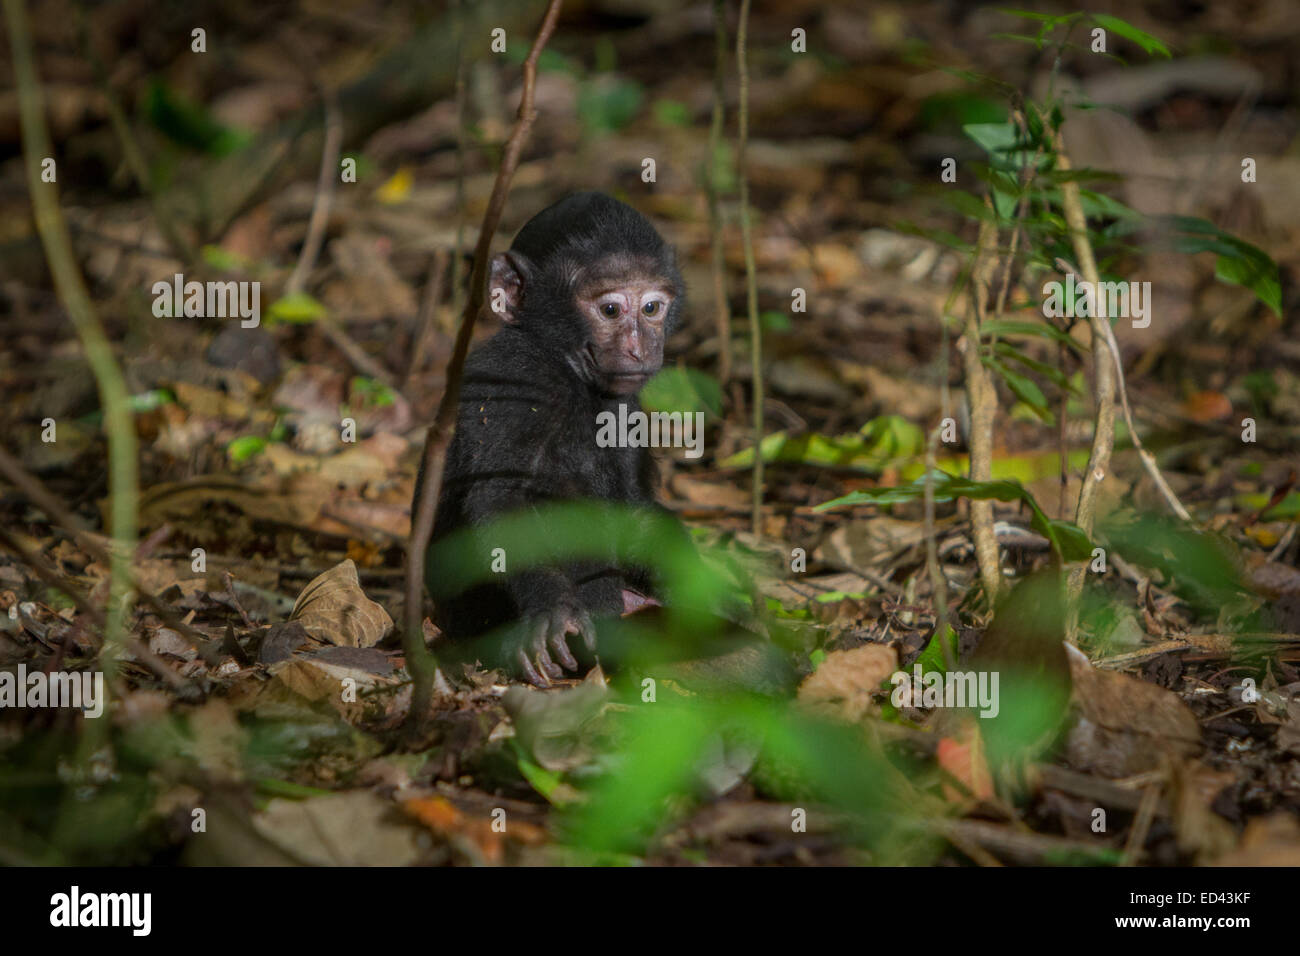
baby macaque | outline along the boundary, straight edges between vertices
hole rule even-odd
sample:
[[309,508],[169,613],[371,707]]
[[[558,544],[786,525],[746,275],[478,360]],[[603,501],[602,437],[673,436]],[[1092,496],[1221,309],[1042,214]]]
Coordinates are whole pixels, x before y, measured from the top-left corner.
[[[504,326],[470,355],[465,370],[455,434],[448,453],[431,546],[461,528],[483,529],[498,517],[554,502],[599,501],[664,513],[655,502],[656,468],[645,447],[601,447],[597,439],[599,413],[639,410],[637,393],[662,366],[664,342],[678,321],[684,291],[674,252],[645,217],[624,203],[595,191],[567,197],[539,213],[520,230],[509,250],[492,259],[488,303],[504,319]],[[575,651],[589,664],[597,650],[593,618],[618,615],[640,603],[657,601],[656,586],[648,571],[607,561],[557,558],[555,564],[522,569],[453,596],[440,591],[437,561],[428,562],[427,582],[436,602],[436,622],[452,642],[507,628],[494,662],[538,686],[583,668]],[[488,561],[493,544],[485,536],[463,560]]]

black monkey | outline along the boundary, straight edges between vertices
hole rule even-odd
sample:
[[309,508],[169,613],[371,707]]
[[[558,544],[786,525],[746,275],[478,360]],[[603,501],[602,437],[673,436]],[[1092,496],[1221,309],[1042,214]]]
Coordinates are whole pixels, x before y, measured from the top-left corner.
[[[468,357],[461,393],[456,431],[448,453],[432,538],[426,581],[436,602],[436,621],[449,640],[461,641],[518,621],[495,660],[540,687],[580,666],[567,639],[578,637],[577,651],[595,652],[593,617],[617,615],[642,595],[654,599],[655,585],[644,570],[601,561],[562,562],[502,576],[502,580],[453,595],[440,593],[436,543],[458,529],[483,527],[497,517],[548,502],[596,500],[655,511],[656,469],[645,447],[600,447],[596,441],[598,415],[624,404],[637,411],[637,392],[662,365],[664,340],[678,322],[684,291],[674,252],[645,217],[627,205],[596,191],[569,196],[540,212],[521,229],[509,250],[492,259],[488,303],[505,320],[502,328]],[[488,561],[493,542],[483,540],[459,560]]]

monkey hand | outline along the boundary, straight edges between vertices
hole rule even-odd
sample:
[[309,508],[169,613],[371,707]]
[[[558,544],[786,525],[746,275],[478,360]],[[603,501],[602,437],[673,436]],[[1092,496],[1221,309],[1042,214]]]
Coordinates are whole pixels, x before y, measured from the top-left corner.
[[580,666],[568,646],[569,637],[580,637],[587,650],[594,655],[596,646],[596,632],[589,614],[573,600],[562,600],[550,609],[528,617],[523,623],[521,634],[516,639],[516,644],[507,655],[511,663],[528,682],[538,687],[550,687],[551,679],[564,677],[564,670],[577,671]]

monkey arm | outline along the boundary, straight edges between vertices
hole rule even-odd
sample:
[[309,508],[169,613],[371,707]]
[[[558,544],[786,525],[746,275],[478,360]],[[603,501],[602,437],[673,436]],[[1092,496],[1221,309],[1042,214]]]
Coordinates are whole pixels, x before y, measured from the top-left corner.
[[[596,562],[577,562],[560,555],[528,568],[509,569],[510,555],[495,550],[502,545],[492,539],[496,520],[512,513],[525,512],[545,502],[571,500],[572,494],[554,468],[518,468],[520,461],[526,465],[546,436],[514,434],[490,443],[481,440],[481,420],[457,435],[479,454],[464,455],[464,444],[453,457],[458,480],[449,489],[449,512],[454,506],[455,518],[447,518],[450,526],[474,528],[472,553],[466,559],[498,571],[482,605],[477,605],[477,616],[515,622],[504,635],[501,645],[491,655],[534,685],[545,687],[568,671],[580,670],[567,641],[578,636],[588,652],[594,656],[596,635],[590,614],[615,601],[603,593],[610,588]],[[510,470],[500,468],[499,441],[507,441],[513,450]],[[493,568],[496,559],[503,558],[507,564]],[[539,539],[544,543],[551,537],[543,530]],[[488,467],[493,461],[499,462],[495,471]]]

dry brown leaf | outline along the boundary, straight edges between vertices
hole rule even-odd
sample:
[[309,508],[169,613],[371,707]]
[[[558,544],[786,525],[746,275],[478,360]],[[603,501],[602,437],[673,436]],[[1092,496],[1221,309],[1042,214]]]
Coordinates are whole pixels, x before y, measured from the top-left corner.
[[1221,392],[1209,390],[1192,393],[1183,401],[1182,410],[1187,417],[1198,423],[1205,423],[1227,419],[1232,416],[1233,409],[1231,401]]
[[1237,841],[1235,828],[1211,809],[1211,800],[1218,790],[1232,781],[1234,775],[1213,770],[1197,761],[1172,762],[1170,768],[1172,820],[1179,849],[1201,862],[1217,858],[1234,846]]
[[504,829],[495,828],[493,819],[468,816],[442,796],[406,799],[401,804],[403,810],[435,833],[448,837],[462,837],[472,841],[486,862],[499,863],[503,861],[505,840],[508,838],[527,845],[539,845],[546,842],[546,831],[537,825],[524,821],[513,821],[506,817],[501,825]]
[[1300,866],[1300,825],[1289,813],[1276,812],[1268,816],[1251,820],[1247,825],[1237,848],[1217,858],[1212,865],[1231,867],[1254,866],[1293,867]]
[[[939,740],[936,750],[937,764],[962,783],[975,799],[988,799],[995,796],[991,773],[985,757],[977,723],[969,719],[959,724],[958,732],[960,738],[944,737]],[[954,803],[969,799],[967,795],[959,792],[945,781],[942,786],[945,798]]]
[[815,713],[851,722],[857,722],[873,708],[872,694],[878,690],[882,682],[898,669],[898,655],[893,647],[880,644],[867,644],[854,649],[830,652],[817,670],[802,683],[798,691],[798,702]]
[[307,862],[320,865],[366,866],[373,865],[400,866],[414,863],[420,855],[421,831],[394,811],[392,803],[365,789],[300,800],[273,799],[264,811],[255,815],[254,824],[265,838]]
[[870,595],[878,591],[877,586],[862,576],[851,572],[811,576],[797,575],[786,581],[763,581],[761,587],[764,595],[775,599],[787,607],[800,607],[829,595]]
[[288,620],[298,620],[313,637],[332,644],[359,647],[372,647],[393,631],[394,623],[384,608],[366,596],[360,585],[355,563],[349,559],[319,575],[306,585],[297,600]]
[[671,478],[670,487],[673,492],[691,504],[708,507],[747,508],[750,500],[749,492],[741,489],[729,482],[717,482],[705,481],[678,473]]
[[1300,594],[1300,570],[1278,562],[1264,562],[1248,570],[1249,583],[1266,596],[1274,599],[1288,595]]
[[1165,756],[1189,756],[1200,750],[1200,727],[1194,715],[1178,696],[1163,688],[1119,672],[1099,670],[1080,662],[1074,654],[1069,656],[1077,721],[1071,729],[1067,745],[1070,764],[1076,768],[1115,778],[1133,775],[1157,768]]
[[201,543],[216,537],[234,538],[253,537],[247,526],[248,519],[258,519],[277,525],[307,526],[319,510],[319,501],[311,501],[301,496],[278,494],[267,489],[250,486],[230,476],[206,475],[183,481],[156,485],[142,492],[140,504],[140,524],[149,529],[170,522]]

